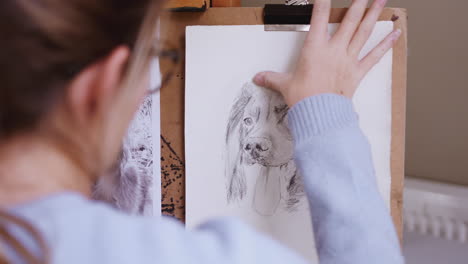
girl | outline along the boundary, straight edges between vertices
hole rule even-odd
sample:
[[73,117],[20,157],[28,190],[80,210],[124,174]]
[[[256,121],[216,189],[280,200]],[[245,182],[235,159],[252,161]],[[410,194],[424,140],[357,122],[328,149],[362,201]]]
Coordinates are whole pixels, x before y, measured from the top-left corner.
[[[0,5],[0,82],[0,207],[0,259],[5,263],[293,263],[306,263],[302,258],[287,248],[232,219],[220,219],[205,224],[195,231],[186,231],[180,223],[168,218],[151,219],[125,215],[104,204],[89,200],[91,187],[114,163],[129,122],[143,97],[148,83],[148,68],[152,56],[166,53],[156,52],[154,31],[163,0],[136,0],[1,0]],[[385,4],[385,0],[375,0],[366,14],[367,0],[354,0],[337,33],[332,38],[326,33],[330,9],[330,0],[316,0],[309,33],[295,71],[291,73],[262,72],[255,76],[254,83],[279,91],[290,106],[289,123],[295,142],[295,158],[304,180],[307,194],[313,214],[312,223],[321,263],[403,263],[396,233],[387,210],[377,190],[368,143],[360,130],[351,99],[361,79],[393,45],[401,33],[397,29],[361,61],[357,55],[369,36]]]

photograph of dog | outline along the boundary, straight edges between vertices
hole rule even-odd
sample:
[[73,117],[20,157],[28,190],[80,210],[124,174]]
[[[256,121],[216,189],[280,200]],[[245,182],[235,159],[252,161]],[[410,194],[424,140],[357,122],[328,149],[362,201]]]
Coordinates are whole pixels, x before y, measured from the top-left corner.
[[109,203],[118,209],[130,214],[143,215],[152,215],[152,206],[153,202],[152,191],[153,158],[152,149],[151,118],[152,104],[150,95],[144,101],[137,113],[129,128],[127,135],[124,140],[120,156],[115,165],[105,176],[101,177],[94,187],[93,199],[104,201]]
[[[293,160],[293,140],[287,124],[287,114],[288,108],[280,94],[271,90],[257,86],[252,83],[246,83],[242,88],[231,109],[226,131],[225,141],[226,145],[226,178],[227,202],[231,203],[245,199],[249,190],[253,191],[252,207],[258,214],[267,216],[274,215],[279,207],[291,213],[295,210],[304,198],[302,179],[297,170]],[[249,175],[248,167],[259,166],[256,175]],[[255,186],[249,186],[247,178],[256,177]]]

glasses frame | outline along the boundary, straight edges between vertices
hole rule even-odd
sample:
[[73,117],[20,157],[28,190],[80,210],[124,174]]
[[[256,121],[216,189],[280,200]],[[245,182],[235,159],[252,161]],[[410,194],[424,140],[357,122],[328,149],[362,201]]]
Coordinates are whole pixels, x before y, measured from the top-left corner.
[[171,81],[181,60],[181,56],[182,52],[179,48],[167,41],[162,41],[160,40],[156,42],[151,51],[150,60],[157,59],[159,64],[159,59],[165,59],[171,62],[169,71],[161,78],[161,82],[153,87],[152,87],[147,91],[147,95],[151,95],[159,91]]

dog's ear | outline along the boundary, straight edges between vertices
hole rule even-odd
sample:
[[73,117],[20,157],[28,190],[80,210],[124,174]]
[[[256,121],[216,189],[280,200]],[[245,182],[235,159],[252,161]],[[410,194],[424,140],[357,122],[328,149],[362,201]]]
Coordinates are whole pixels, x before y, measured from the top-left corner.
[[242,88],[240,95],[236,98],[229,115],[227,128],[226,135],[226,144],[232,136],[234,134],[239,131],[239,125],[244,113],[245,108],[249,102],[252,98],[252,91],[250,83],[246,83]]
[[243,164],[243,160],[242,162],[243,156],[240,151],[232,154],[236,156],[231,163],[226,165],[228,166],[226,171],[227,175],[227,201],[230,202],[242,200],[246,194],[247,189],[246,179]]
[[242,139],[242,120],[245,108],[252,98],[251,84],[248,83],[243,86],[240,94],[236,99],[231,109],[227,125],[225,142],[226,144],[226,165],[225,169],[226,177],[227,198],[228,202],[243,199],[246,193],[247,188],[243,164]]

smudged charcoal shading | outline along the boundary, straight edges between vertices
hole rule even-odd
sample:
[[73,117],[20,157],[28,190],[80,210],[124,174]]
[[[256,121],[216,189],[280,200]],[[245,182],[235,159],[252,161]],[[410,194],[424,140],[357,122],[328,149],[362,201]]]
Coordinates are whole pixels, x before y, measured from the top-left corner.
[[[281,204],[285,205],[281,209],[290,212],[294,211],[304,199],[304,191],[302,178],[297,172],[293,159],[293,148],[292,137],[287,126],[287,113],[289,109],[282,98],[278,93],[256,86],[251,83],[246,83],[232,105],[227,123],[225,136],[226,150],[226,163],[225,170],[227,198],[228,203],[240,202],[245,198],[248,191],[252,188],[253,196],[253,210],[262,215],[274,215]],[[246,170],[250,166],[260,166],[260,175],[248,175],[257,178],[256,186],[248,186]]]
[[298,172],[297,170],[291,178],[287,186],[287,191],[289,195],[288,199],[287,200],[287,205],[286,209],[291,212],[296,210],[299,203],[303,197],[304,195],[304,186],[302,181],[303,179],[302,177],[298,175],[299,171]]
[[152,211],[153,199],[151,190],[153,183],[153,161],[151,123],[152,119],[151,115],[152,111],[152,100],[149,95],[143,102],[139,110],[136,114],[129,127],[127,135],[124,140],[120,156],[116,164],[112,170],[95,185],[93,196],[97,199],[106,201],[110,203],[115,207],[130,214],[147,215],[153,215]]
[[162,189],[161,206],[163,214],[175,217],[182,221],[185,221],[185,164],[178,154],[173,149],[170,142],[161,134],[161,179]]

